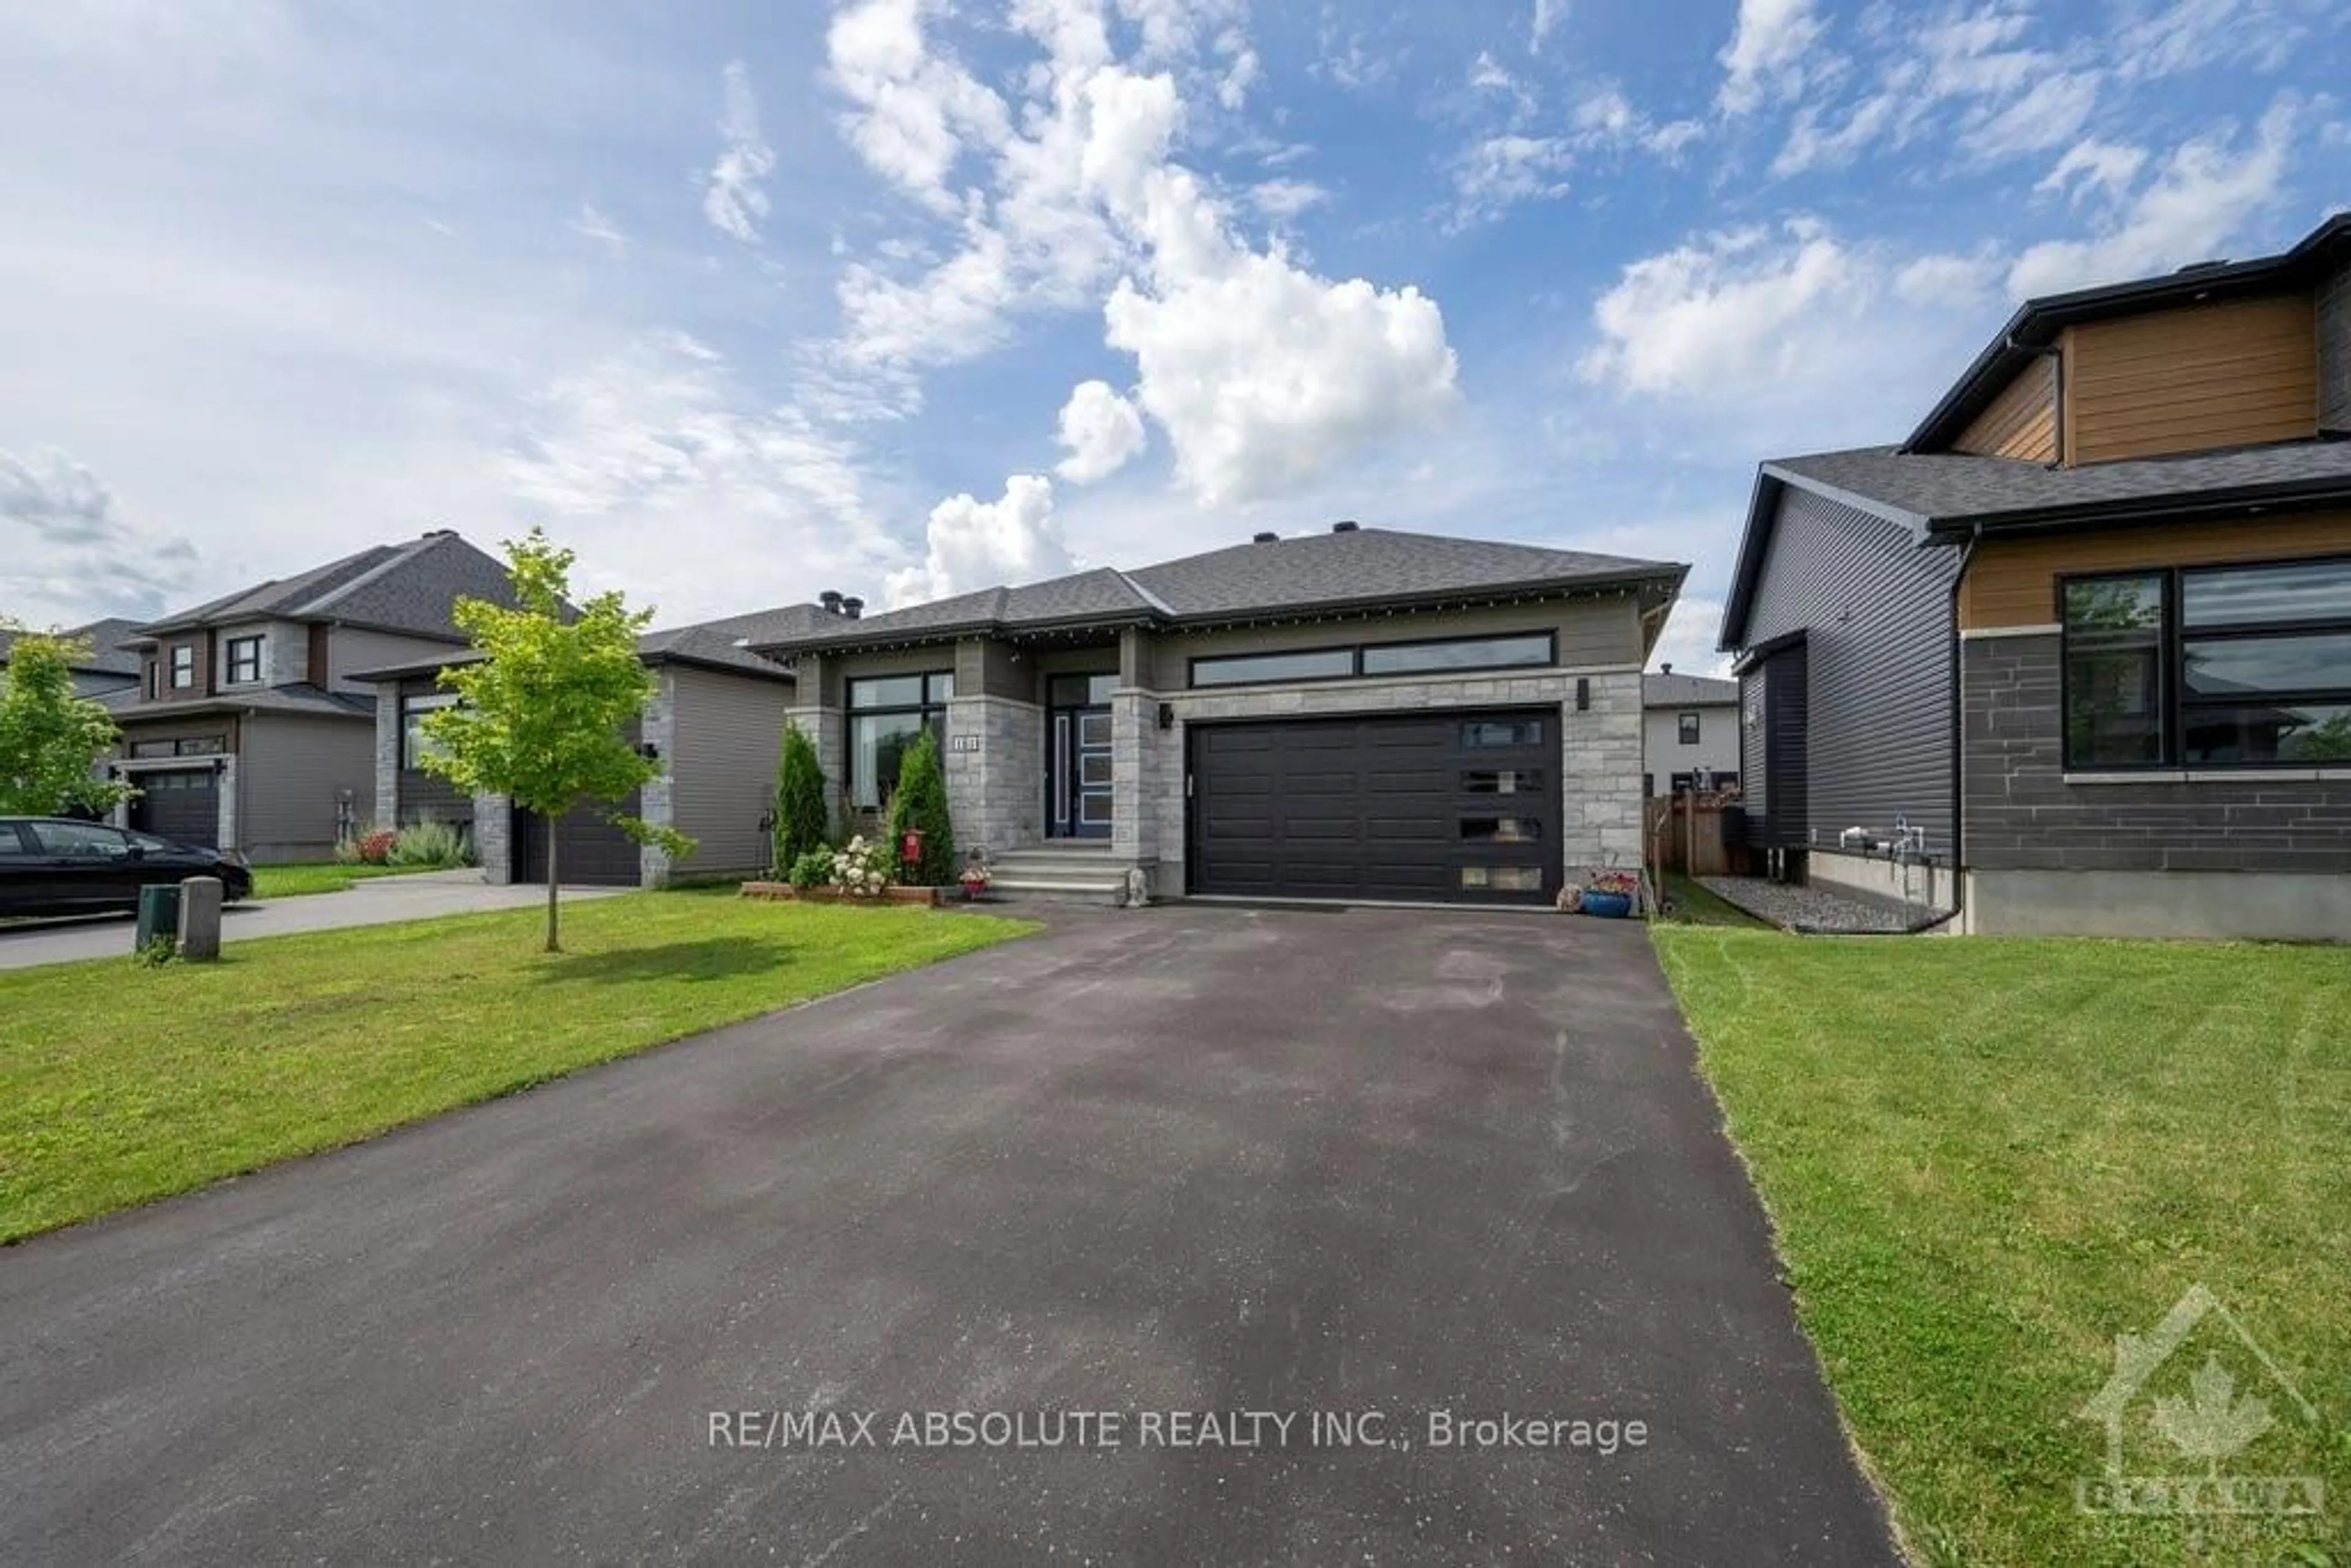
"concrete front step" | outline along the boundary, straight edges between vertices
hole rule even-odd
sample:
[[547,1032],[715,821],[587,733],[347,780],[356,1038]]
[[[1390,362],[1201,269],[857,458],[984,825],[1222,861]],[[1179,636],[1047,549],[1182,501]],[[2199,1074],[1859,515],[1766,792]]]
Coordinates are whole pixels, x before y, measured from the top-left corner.
[[1031,899],[1084,903],[1100,906],[1120,907],[1127,904],[1128,876],[1137,862],[1104,846],[1068,847],[1057,845],[1000,852],[990,857],[991,893],[1009,900]]
[[1128,884],[1123,875],[1113,878],[1063,876],[1041,877],[998,874],[990,882],[990,897],[1015,903],[1029,900],[1082,904],[1104,907],[1124,907]]

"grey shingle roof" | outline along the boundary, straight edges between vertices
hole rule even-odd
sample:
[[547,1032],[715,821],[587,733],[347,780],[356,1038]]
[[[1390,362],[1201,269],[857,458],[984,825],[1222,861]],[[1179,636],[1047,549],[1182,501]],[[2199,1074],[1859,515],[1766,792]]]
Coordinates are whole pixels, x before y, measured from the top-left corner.
[[1667,674],[1647,674],[1643,676],[1643,704],[1648,707],[1683,707],[1709,705],[1737,704],[1740,693],[1739,682],[1729,679]]
[[1618,581],[1677,585],[1687,569],[1677,564],[1571,550],[1365,528],[1237,546],[1127,571],[1100,568],[1021,587],[990,589],[852,622],[831,616],[800,636],[774,639],[763,645],[783,648],[935,636],[952,632],[1093,623],[1212,623],[1309,610],[1442,600],[1450,596],[1559,590]]
[[376,711],[373,698],[327,691],[306,682],[222,695],[162,702],[142,702],[136,687],[103,694],[95,698],[127,722],[143,722],[207,713],[281,713],[340,718],[373,719]]
[[2053,468],[2007,458],[1954,454],[1906,454],[1894,447],[1873,447],[1778,459],[1763,464],[1763,472],[1845,495],[1867,508],[1921,528],[1951,527],[2144,501],[2170,501],[2207,496],[2223,498],[2241,491],[2351,484],[2351,442],[2309,441],[2182,455]]
[[511,603],[506,571],[499,562],[450,530],[436,530],[404,544],[375,546],[291,577],[265,582],[140,627],[142,634],[263,618],[329,619],[428,636],[461,638],[450,616],[455,600],[466,596]]
[[799,634],[813,628],[820,619],[829,625],[841,618],[812,605],[794,605],[675,628],[650,631],[639,638],[639,652],[649,659],[669,658],[780,679],[790,679],[789,672],[774,662],[751,652],[746,643],[768,642]]
[[[75,669],[135,677],[141,672],[141,655],[120,645],[137,630],[137,622],[111,617],[67,630],[64,635],[86,640],[92,649],[89,656],[76,663]],[[0,664],[5,664],[16,632],[0,628]]]

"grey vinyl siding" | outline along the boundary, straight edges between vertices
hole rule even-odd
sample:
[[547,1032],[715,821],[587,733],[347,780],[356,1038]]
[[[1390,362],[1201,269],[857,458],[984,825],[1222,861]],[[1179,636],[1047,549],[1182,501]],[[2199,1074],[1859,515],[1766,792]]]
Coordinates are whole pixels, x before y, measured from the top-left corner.
[[1405,612],[1368,619],[1311,621],[1298,624],[1155,634],[1151,640],[1152,688],[1166,693],[1188,689],[1191,659],[1350,645],[1544,632],[1555,632],[1557,664],[1567,668],[1637,669],[1645,655],[1637,609],[1631,597],[1604,597],[1458,611]]
[[328,859],[336,842],[340,804],[347,800],[354,816],[365,814],[374,789],[373,728],[365,719],[341,720],[255,713],[241,721],[236,768],[239,795],[237,822],[240,845],[257,862]]
[[778,768],[782,726],[793,702],[793,685],[782,680],[735,676],[674,664],[668,674],[674,684],[672,800],[674,826],[697,841],[695,852],[674,869],[683,876],[763,870],[769,860],[769,841],[758,824],[769,808]]
[[314,670],[309,676],[314,683],[336,690],[371,695],[374,688],[349,678],[357,672],[417,664],[440,656],[464,652],[464,645],[438,640],[346,626],[332,627],[329,655],[330,670],[325,676]]
[[[1959,552],[1917,547],[1903,528],[1792,486],[1783,491],[1746,628],[1748,647],[1797,631],[1806,632],[1805,811],[1810,843],[1833,847],[1844,827],[1862,826],[1882,835],[1900,818],[1926,831],[1928,854],[1941,860],[1952,853],[1954,830],[1950,591]],[[1775,816],[1793,802],[1774,799],[1770,805]]]

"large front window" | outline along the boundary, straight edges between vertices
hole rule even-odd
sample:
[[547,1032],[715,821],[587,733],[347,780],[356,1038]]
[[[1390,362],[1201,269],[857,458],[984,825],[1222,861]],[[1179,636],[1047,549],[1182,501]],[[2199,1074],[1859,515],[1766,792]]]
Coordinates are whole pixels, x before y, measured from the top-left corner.
[[415,770],[422,768],[424,758],[444,755],[446,749],[426,731],[423,721],[430,713],[455,706],[459,699],[455,694],[434,694],[402,697],[402,733],[400,764],[403,769]]
[[953,675],[940,673],[854,679],[848,682],[849,731],[848,777],[852,804],[860,809],[881,810],[895,789],[904,751],[917,735],[928,728],[945,746],[947,702],[953,696]]
[[2065,763],[2068,768],[2287,766],[2351,761],[2351,558],[2316,561],[2179,570],[2070,579],[2062,587]]

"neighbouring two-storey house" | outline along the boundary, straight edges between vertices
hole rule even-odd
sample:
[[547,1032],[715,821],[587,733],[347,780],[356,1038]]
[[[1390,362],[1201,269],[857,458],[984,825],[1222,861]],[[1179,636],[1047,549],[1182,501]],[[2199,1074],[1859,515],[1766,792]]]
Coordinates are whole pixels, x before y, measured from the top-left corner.
[[1968,931],[2351,938],[2351,215],[2334,217],[2287,253],[2031,300],[2019,308],[1901,445],[1784,458],[1760,466],[1721,632],[1740,678],[1745,831],[1782,873],[1937,904]]
[[[86,651],[75,663],[69,674],[74,693],[83,697],[97,698],[134,686],[140,678],[141,662],[137,650],[123,645],[137,631],[137,622],[120,619],[105,619],[66,630],[58,634],[84,644]],[[16,632],[0,627],[0,674],[7,669]]]
[[1677,674],[1668,664],[1643,679],[1644,748],[1648,793],[1656,797],[1696,789],[1727,789],[1740,783],[1739,685],[1735,680]]
[[465,640],[451,621],[452,604],[461,595],[512,602],[504,566],[450,530],[438,529],[406,543],[371,548],[290,578],[265,582],[135,629],[124,641],[138,657],[134,684],[104,696],[122,732],[110,768],[141,791],[117,812],[119,823],[165,837],[240,851],[260,862],[323,859],[351,829],[375,821],[375,688],[354,678],[361,670],[463,650]]
[[844,818],[877,821],[909,740],[926,728],[940,735],[957,845],[988,852],[1002,887],[1121,897],[1139,874],[1153,895],[1543,904],[1592,868],[1640,866],[1643,821],[1642,672],[1687,569],[1676,564],[1339,524],[1330,531],[1254,542],[1126,571],[1104,567],[1026,586],[994,588],[870,617],[832,595],[835,612],[799,631],[752,641],[797,670],[793,719],[812,736]]

